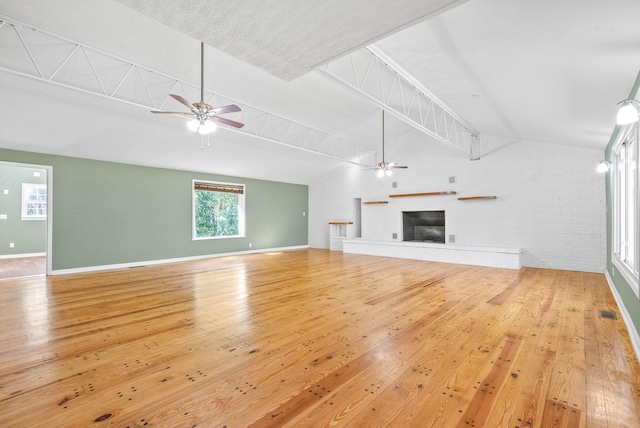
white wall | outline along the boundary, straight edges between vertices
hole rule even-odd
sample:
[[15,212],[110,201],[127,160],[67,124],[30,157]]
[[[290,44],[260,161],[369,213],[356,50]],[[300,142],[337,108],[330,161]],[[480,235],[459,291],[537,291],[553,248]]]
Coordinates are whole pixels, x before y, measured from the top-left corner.
[[[309,191],[310,214],[309,246],[319,248],[329,248],[329,220],[353,220],[353,198],[360,198],[364,201],[389,200],[389,205],[362,205],[362,238],[392,241],[392,232],[402,236],[401,212],[413,210],[446,210],[446,235],[456,234],[456,243],[462,245],[523,248],[522,262],[524,266],[584,271],[603,272],[606,260],[605,237],[606,217],[604,176],[595,172],[596,163],[603,157],[602,151],[530,142],[509,143],[494,138],[481,160],[470,161],[445,146],[426,142],[413,134],[387,147],[387,160],[409,165],[409,170],[395,170],[393,177],[383,179],[377,178],[374,171],[364,171],[358,167],[347,165],[311,185]],[[388,198],[388,194],[440,191],[456,190],[457,195],[407,198]],[[458,201],[459,196],[496,195],[496,200],[466,202]],[[456,176],[456,184],[449,184],[449,176]],[[395,180],[397,188],[390,187]]]

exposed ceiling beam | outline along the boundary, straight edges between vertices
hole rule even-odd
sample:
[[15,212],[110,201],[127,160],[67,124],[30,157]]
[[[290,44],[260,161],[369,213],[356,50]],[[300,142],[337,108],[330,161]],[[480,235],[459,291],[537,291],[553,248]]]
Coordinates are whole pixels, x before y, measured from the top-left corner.
[[346,56],[331,62],[315,70],[347,88],[368,99],[376,105],[424,133],[475,161],[481,157],[482,151],[478,133],[435,97],[422,87],[405,71],[396,65],[379,50],[372,46],[356,51]]
[[[188,99],[195,99],[195,94],[199,94],[200,87],[191,83],[107,53],[78,42],[67,39],[18,21],[0,15],[0,46],[6,54],[0,61],[0,70],[66,88],[118,101],[150,110],[164,109],[170,93],[178,94]],[[274,114],[224,95],[204,89],[205,101],[212,105],[238,104],[242,112],[229,114],[229,118],[246,124],[240,129],[225,126],[229,131],[251,136],[274,143],[282,144],[361,166],[375,164],[376,152],[361,145],[313,127]],[[178,105],[168,107],[173,111]]]

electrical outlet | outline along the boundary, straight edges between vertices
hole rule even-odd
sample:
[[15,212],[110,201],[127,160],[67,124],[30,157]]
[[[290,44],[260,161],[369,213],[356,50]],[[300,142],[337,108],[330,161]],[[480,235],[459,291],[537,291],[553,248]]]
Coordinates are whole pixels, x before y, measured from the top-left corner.
[[456,235],[454,234],[450,234],[449,237],[449,243],[455,243],[456,241]]
[[252,243],[249,243],[249,248],[252,248]]
[[9,189],[4,189],[4,195],[8,195],[9,193]]
[[397,233],[393,233],[392,235],[392,239],[397,239],[397,235],[399,235]]
[[455,184],[456,182],[456,177],[454,176],[449,176],[449,183],[451,184]]
[[33,173],[34,177],[40,177],[40,175],[41,175],[39,171],[34,171]]
[[7,214],[0,214],[0,220],[6,220],[7,218]]
[[13,248],[15,247],[15,243],[11,242],[10,244],[9,242],[9,248]]
[[397,188],[397,182],[392,182],[392,188]]

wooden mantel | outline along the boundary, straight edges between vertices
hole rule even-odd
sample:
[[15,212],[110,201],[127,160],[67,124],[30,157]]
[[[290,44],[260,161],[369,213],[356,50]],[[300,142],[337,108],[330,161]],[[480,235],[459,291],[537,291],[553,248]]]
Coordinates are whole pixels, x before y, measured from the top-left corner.
[[397,194],[393,194],[389,195],[390,198],[405,197],[412,197],[429,196],[450,195],[455,195],[457,191],[443,191],[441,192],[431,192],[419,193]]
[[497,197],[495,196],[473,196],[469,197],[459,197],[458,200],[461,201],[467,201],[484,200],[488,200],[497,199]]

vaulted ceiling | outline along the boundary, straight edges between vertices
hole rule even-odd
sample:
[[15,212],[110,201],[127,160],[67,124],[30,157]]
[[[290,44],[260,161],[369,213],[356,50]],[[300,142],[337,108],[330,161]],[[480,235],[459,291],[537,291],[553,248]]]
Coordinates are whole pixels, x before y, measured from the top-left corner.
[[[444,1],[266,1],[250,7],[238,2],[193,0],[183,2],[140,0],[20,0],[0,0],[0,21],[12,24],[0,26],[0,97],[0,147],[5,148],[307,184],[345,164],[339,159],[255,135],[266,120],[288,121],[372,152],[380,149],[380,106],[327,78],[316,68],[370,44],[479,133],[481,141],[525,144],[529,141],[569,145],[590,149],[604,149],[614,125],[616,103],[626,97],[640,67],[639,1],[613,0],[608,2],[496,0]],[[16,24],[42,64],[67,42],[77,42],[101,54],[121,58],[147,69],[194,85],[181,88],[191,102],[199,99],[199,40],[205,41],[205,87],[222,102],[230,101],[243,105],[243,119],[254,135],[219,129],[202,149],[200,137],[187,131],[181,118],[153,115],[139,104],[68,88],[90,84],[81,79],[80,64],[71,62],[57,76],[74,84],[62,85],[28,77],[28,60],[11,31]],[[417,144],[404,146],[404,140],[424,141],[424,151],[436,144],[435,140],[390,114],[386,122],[386,141],[401,162],[409,162]],[[177,89],[158,85],[140,84],[124,88],[132,93],[145,91],[165,109],[174,110],[182,105],[156,95]],[[64,39],[54,42],[36,34],[31,27]],[[49,60],[53,70],[57,60]]]

